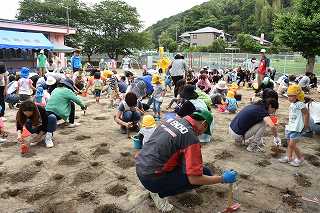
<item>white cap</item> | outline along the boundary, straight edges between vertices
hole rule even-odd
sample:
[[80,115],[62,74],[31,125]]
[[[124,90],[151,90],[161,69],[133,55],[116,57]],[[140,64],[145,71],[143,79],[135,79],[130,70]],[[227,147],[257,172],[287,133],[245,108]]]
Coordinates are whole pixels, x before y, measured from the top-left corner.
[[52,76],[48,76],[46,82],[47,85],[54,85],[56,83],[56,79]]
[[266,53],[266,50],[265,49],[261,49],[260,52],[261,53]]
[[39,51],[41,52],[39,53],[44,54],[44,50],[43,49]]

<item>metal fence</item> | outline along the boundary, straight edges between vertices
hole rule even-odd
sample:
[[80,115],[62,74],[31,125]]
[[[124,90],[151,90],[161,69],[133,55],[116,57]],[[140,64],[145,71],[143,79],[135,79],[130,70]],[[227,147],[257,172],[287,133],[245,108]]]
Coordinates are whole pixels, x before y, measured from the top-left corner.
[[[190,53],[184,54],[185,59],[189,66],[196,70],[200,69],[205,66],[209,66],[211,68],[234,68],[238,66],[245,67],[248,61],[255,57],[258,61],[260,58],[260,54],[238,53],[205,53],[197,52],[195,53]],[[307,60],[300,55],[282,55],[278,54],[276,55],[270,55],[266,56],[270,59],[270,66],[276,69],[278,73],[293,74],[301,74],[305,72]],[[320,77],[320,58],[317,57],[314,72]],[[166,54],[171,58],[174,58],[175,53]]]

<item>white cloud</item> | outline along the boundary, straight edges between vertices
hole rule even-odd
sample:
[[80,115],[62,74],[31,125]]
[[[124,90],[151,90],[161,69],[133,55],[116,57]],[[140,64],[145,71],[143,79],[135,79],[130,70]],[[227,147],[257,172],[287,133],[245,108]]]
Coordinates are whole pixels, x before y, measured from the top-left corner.
[[[208,0],[189,0],[185,1],[179,0],[123,0],[132,6],[136,7],[140,15],[140,19],[143,23],[146,28],[151,25],[164,18],[174,15],[190,8],[198,4],[200,4]],[[19,5],[19,0],[0,0],[2,4],[0,8],[0,18],[7,19],[14,19],[16,15]],[[99,0],[84,0],[84,2],[92,4],[92,3],[99,2]]]

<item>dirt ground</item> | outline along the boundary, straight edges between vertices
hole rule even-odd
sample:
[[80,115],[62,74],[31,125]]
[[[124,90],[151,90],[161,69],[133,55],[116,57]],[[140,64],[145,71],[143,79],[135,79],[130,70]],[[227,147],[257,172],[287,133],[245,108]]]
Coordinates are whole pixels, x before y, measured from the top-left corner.
[[[8,110],[6,115],[8,119],[6,123],[9,134],[9,142],[0,146],[0,213],[34,213],[38,212],[47,213],[80,213],[129,212],[158,212],[155,208],[147,193],[143,188],[136,177],[134,163],[134,156],[136,152],[127,136],[121,134],[118,127],[113,120],[114,110],[108,109],[108,102],[104,97],[100,104],[96,104],[93,97],[84,98],[89,107],[85,115],[78,107],[76,113],[77,119],[82,125],[75,129],[71,129],[60,127],[55,134],[55,147],[49,150],[42,145],[32,147],[30,153],[24,156],[20,155],[18,146],[15,142],[15,110]],[[299,145],[306,156],[306,162],[299,168],[295,168],[288,165],[278,163],[277,158],[282,155],[283,150],[276,154],[271,153],[272,140],[271,133],[264,138],[267,153],[249,153],[243,148],[235,146],[228,134],[228,124],[235,115],[220,113],[213,109],[215,124],[212,143],[202,145],[203,161],[218,174],[225,169],[236,169],[239,173],[239,180],[234,186],[234,199],[241,204],[241,208],[238,212],[272,213],[303,212],[311,213],[320,212],[320,205],[305,201],[301,197],[312,199],[316,197],[320,199],[320,136],[312,139],[304,139]],[[226,207],[228,190],[228,185],[219,184],[199,188],[195,192],[183,194],[169,199],[175,207],[174,212],[220,212]],[[287,122],[288,104],[287,99],[280,99],[281,107],[277,114],[280,118],[279,132],[284,137],[284,126]],[[248,102],[252,91],[242,89],[243,99],[240,105],[245,106]],[[172,93],[168,93],[167,102]]]

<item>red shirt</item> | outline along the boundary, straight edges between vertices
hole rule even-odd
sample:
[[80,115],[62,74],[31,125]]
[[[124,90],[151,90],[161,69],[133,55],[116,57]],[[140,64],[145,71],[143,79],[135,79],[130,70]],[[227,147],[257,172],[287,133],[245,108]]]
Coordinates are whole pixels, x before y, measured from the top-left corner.
[[265,75],[267,70],[267,65],[266,58],[262,58],[260,61],[258,69],[258,73],[261,74]]

